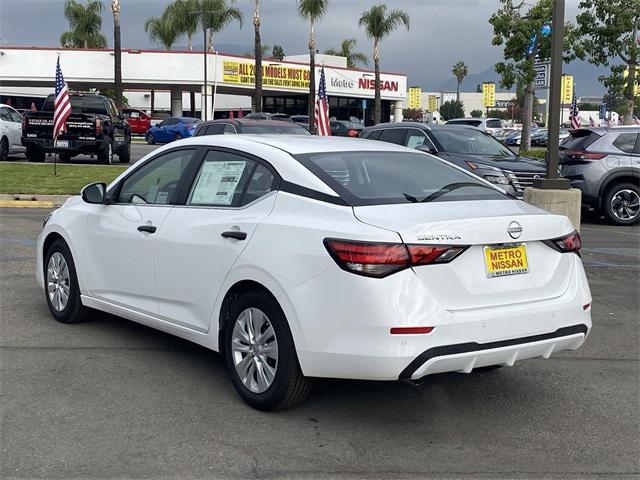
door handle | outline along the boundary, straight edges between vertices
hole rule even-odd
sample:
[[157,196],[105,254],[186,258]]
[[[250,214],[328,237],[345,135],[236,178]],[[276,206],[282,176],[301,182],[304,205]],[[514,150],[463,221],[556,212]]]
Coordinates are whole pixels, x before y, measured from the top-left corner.
[[247,237],[247,233],[239,231],[231,230],[233,231],[226,231],[221,233],[222,238],[232,238],[238,240],[245,240]]
[[150,234],[152,234],[156,232],[157,228],[156,226],[150,225],[141,225],[137,227],[137,230],[141,232],[146,232]]

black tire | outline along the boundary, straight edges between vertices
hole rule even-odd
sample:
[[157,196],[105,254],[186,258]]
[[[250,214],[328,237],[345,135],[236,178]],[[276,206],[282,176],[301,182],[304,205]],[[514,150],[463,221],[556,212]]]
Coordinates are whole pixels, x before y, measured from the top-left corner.
[[[82,305],[80,297],[80,290],[72,255],[67,245],[61,238],[52,243],[45,255],[43,269],[44,267],[45,296],[49,309],[52,315],[57,321],[67,324],[78,323],[87,320],[90,310]],[[50,259],[55,253],[60,253],[66,262],[69,274],[69,294],[67,303],[64,309],[58,310],[53,306],[48,293],[47,270]]]
[[35,146],[27,146],[26,151],[26,156],[29,162],[34,162],[41,163],[45,161],[45,151],[42,149]]
[[[312,379],[305,377],[300,368],[294,343],[286,318],[279,305],[272,296],[261,290],[253,290],[239,296],[230,309],[229,320],[225,330],[225,353],[228,370],[235,388],[246,403],[252,407],[264,411],[274,411],[292,407],[300,403],[306,398],[312,387]],[[240,314],[245,310],[252,307],[257,308],[266,314],[275,332],[278,348],[278,362],[275,376],[269,388],[262,393],[255,393],[245,386],[236,371],[231,344],[233,329]]]
[[114,160],[114,156],[112,140],[111,142],[110,138],[107,142],[106,146],[97,152],[97,159],[99,163],[108,165],[113,164]]
[[0,141],[0,161],[5,161],[8,159],[9,149],[9,145],[7,137],[3,137]]
[[[628,225],[634,225],[640,221],[640,186],[630,183],[618,183],[608,188],[605,194],[603,204],[603,212],[606,218],[614,224],[623,226]],[[621,208],[615,208],[617,204]]]
[[145,136],[145,138],[148,144],[150,145],[154,145],[156,142],[154,137],[152,133],[147,133]]
[[123,146],[118,155],[119,164],[120,163],[130,163],[131,144],[129,143],[128,143],[124,146]]

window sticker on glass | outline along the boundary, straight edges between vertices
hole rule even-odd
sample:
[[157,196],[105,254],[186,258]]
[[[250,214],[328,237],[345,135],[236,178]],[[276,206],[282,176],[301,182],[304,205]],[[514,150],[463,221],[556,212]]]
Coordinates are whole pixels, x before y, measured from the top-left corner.
[[228,205],[232,204],[234,195],[246,166],[246,162],[242,161],[215,161],[204,163],[197,181],[192,193],[190,203],[193,204],[205,204]]
[[419,146],[423,145],[425,142],[425,137],[422,135],[410,135],[408,138],[407,147],[410,148],[416,148]]

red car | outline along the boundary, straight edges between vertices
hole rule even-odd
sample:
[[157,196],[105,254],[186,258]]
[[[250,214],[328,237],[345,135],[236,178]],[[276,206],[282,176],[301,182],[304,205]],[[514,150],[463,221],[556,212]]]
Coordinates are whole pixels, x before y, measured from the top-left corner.
[[135,135],[145,135],[147,131],[151,126],[151,117],[141,110],[137,109],[129,108],[125,108],[123,111],[123,115],[129,124],[130,125],[131,133]]

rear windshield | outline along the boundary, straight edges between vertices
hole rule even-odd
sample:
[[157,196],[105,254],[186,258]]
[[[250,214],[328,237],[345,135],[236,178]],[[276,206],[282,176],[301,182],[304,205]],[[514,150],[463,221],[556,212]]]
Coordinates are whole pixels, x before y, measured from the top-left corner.
[[[72,96],[70,97],[72,113],[100,114],[105,115],[107,112],[105,102],[101,97],[91,96]],[[44,111],[53,111],[53,95],[50,95],[45,102],[42,109]]]
[[484,155],[503,158],[515,158],[515,154],[508,148],[491,136],[479,130],[465,129],[433,129],[431,133],[442,147],[442,151],[450,153],[455,153],[477,155]]
[[470,126],[479,127],[482,123],[482,121],[478,120],[456,120],[454,121],[450,121],[445,123],[448,125],[466,125]]
[[283,126],[267,125],[245,125],[241,127],[241,133],[250,134],[276,134],[299,135],[311,135],[306,129],[291,123],[289,124],[283,123]]
[[590,145],[596,141],[600,136],[596,133],[589,130],[574,130],[561,144],[560,149],[565,150],[575,150],[579,151],[584,150]]
[[299,155],[296,158],[337,193],[349,204],[353,206],[463,200],[508,199],[506,195],[493,187],[482,182],[474,176],[466,173],[436,158],[421,153],[403,152],[378,152],[368,151],[356,152],[343,152],[315,153]]

